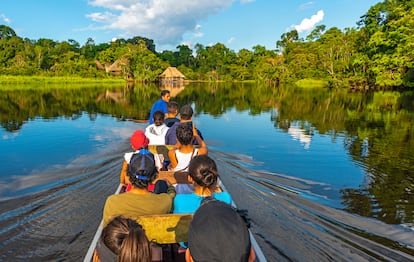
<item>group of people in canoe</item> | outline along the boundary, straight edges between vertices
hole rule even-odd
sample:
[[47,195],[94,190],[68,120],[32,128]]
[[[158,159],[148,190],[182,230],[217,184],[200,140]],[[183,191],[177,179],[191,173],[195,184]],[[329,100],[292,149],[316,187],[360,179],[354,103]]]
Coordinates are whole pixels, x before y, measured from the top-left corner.
[[[124,154],[124,161],[120,176],[120,183],[125,186],[125,192],[108,196],[103,211],[103,230],[95,252],[94,260],[103,262],[110,261],[162,261],[162,256],[151,242],[146,238],[145,230],[137,221],[138,216],[174,213],[179,214],[194,214],[188,230],[188,243],[178,243],[175,261],[254,261],[255,254],[251,244],[248,228],[245,221],[231,205],[232,199],[230,194],[221,190],[219,186],[219,175],[215,161],[208,156],[208,148],[201,133],[195,126],[192,120],[193,110],[190,105],[183,105],[180,109],[176,102],[170,100],[170,91],[162,90],[160,99],[154,103],[150,113],[150,121],[145,130],[136,130],[129,139],[133,151]],[[171,184],[168,179],[158,179],[158,173],[165,170],[185,173],[189,182],[185,184]],[[160,155],[152,153],[149,149],[149,145],[171,145],[166,158],[160,160]]]

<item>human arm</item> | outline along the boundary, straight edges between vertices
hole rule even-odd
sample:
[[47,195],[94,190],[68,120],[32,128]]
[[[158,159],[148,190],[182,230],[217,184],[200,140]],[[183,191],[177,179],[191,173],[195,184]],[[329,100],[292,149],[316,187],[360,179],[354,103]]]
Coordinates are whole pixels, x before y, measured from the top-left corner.
[[175,145],[176,141],[176,136],[175,132],[176,130],[173,126],[171,127],[167,130],[167,131],[165,135],[165,144],[168,145]]
[[167,191],[166,193],[170,195],[174,198],[176,195],[176,191],[174,186],[167,180],[163,180],[166,181],[166,182],[168,186]]
[[123,164],[120,175],[120,183],[124,185],[127,185],[129,183],[129,179],[128,179],[126,174],[128,166],[128,164],[124,159]]
[[206,144],[203,139],[199,136],[199,132],[198,132],[193,123],[193,135],[196,141],[199,146],[198,153],[198,155],[208,154],[208,149]]
[[168,151],[168,155],[170,160],[170,164],[168,168],[170,169],[175,168],[178,164],[177,159],[175,153],[176,148],[174,146],[174,148]]

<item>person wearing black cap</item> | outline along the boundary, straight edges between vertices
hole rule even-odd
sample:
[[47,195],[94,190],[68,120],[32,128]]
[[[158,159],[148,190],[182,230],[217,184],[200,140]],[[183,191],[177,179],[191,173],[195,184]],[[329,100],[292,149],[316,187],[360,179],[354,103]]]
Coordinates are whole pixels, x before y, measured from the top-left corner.
[[[176,130],[178,126],[182,123],[187,123],[192,126],[193,126],[192,120],[193,114],[193,110],[191,106],[189,105],[185,105],[180,108],[180,121],[175,123],[170,127],[165,136],[165,144],[168,145],[176,145],[177,141],[176,134]],[[197,132],[199,137],[203,140],[205,140],[204,139],[200,131],[201,130],[196,129]],[[194,144],[198,144],[199,143],[195,140],[194,139]]]
[[224,262],[251,262],[255,260],[256,255],[251,245],[249,232],[246,223],[236,211],[229,205],[221,201],[210,198],[203,202],[201,206],[196,211],[190,224],[188,232],[188,247],[185,256],[187,262],[213,262],[217,261]]
[[[157,169],[155,165],[154,155],[148,152],[144,154],[140,153],[132,157],[130,164],[128,166],[127,174],[132,185],[132,189],[128,192],[109,196],[106,201],[103,212],[103,227],[116,216],[125,216],[123,217],[134,219],[141,215],[160,214],[169,213],[172,209],[173,198],[175,197],[176,192],[174,186],[170,185],[165,185],[166,189],[166,193],[155,194],[148,191],[148,185],[155,180],[157,173]],[[155,186],[158,192],[157,183]],[[169,182],[160,180],[165,183],[164,184]]]

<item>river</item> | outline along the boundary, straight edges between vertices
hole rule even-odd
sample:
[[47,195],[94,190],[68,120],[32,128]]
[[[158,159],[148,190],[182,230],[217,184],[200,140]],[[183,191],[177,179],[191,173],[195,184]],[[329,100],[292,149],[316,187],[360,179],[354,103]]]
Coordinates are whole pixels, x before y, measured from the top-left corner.
[[[412,93],[389,92],[364,94],[334,90],[318,89],[311,90],[237,85],[212,86],[204,85],[191,85],[176,93],[173,99],[181,104],[190,103],[195,110],[194,123],[202,132],[209,147],[209,154],[216,160],[224,184],[239,207],[248,210],[254,235],[269,261],[351,261],[382,260],[413,261],[414,255],[413,209],[414,205],[413,144],[413,129],[414,109]],[[101,218],[105,198],[116,190],[124,152],[131,150],[128,139],[135,129],[143,129],[147,125],[133,119],[144,119],[152,102],[157,98],[159,92],[156,87],[117,87],[105,88],[99,86],[82,89],[26,89],[0,92],[0,159],[0,211],[0,261],[81,261],[85,253]]]

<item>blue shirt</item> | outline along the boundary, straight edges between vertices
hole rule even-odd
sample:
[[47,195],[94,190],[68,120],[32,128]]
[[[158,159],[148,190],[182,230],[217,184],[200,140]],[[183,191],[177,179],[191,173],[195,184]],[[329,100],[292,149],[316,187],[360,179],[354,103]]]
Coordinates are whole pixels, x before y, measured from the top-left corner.
[[[168,130],[165,136],[165,144],[168,145],[174,145],[177,143],[176,134],[177,127],[182,123],[178,121],[179,122],[174,122],[173,124]],[[204,140],[202,134],[199,129],[196,128],[198,134],[201,139]],[[194,138],[193,145],[198,145],[197,141]]]
[[[192,193],[190,194],[177,194],[174,199],[174,209],[173,213],[193,213],[197,210],[201,203],[204,197]],[[216,199],[224,202],[228,204],[231,204],[232,200],[231,195],[227,192],[215,192],[217,193],[213,193],[212,197]]]
[[164,99],[160,99],[155,102],[154,103],[151,109],[149,119],[149,124],[153,124],[154,123],[153,116],[154,112],[158,110],[165,112],[163,113],[168,113],[168,103],[163,100]]

